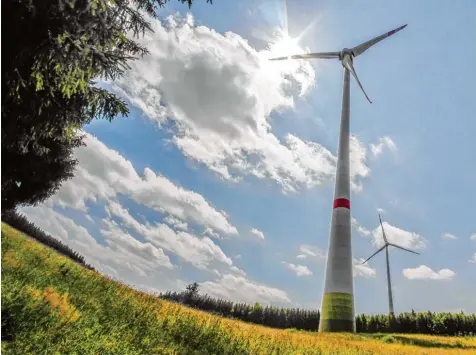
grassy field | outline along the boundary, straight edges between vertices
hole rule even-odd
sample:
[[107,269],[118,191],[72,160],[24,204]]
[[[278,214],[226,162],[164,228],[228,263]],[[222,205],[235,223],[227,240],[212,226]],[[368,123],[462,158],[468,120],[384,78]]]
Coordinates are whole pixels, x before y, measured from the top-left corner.
[[441,337],[420,335],[384,334],[321,334],[284,330],[277,330],[222,318],[158,299],[151,295],[137,291],[80,266],[50,249],[24,236],[14,229],[2,223],[2,354],[210,354],[389,354],[401,355],[408,354],[476,354],[476,338]]

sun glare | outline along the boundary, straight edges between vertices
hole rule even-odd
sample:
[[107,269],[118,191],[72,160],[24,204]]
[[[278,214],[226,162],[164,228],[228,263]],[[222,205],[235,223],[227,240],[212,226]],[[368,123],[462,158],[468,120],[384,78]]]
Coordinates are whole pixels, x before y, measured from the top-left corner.
[[[276,34],[273,42],[269,44],[267,53],[269,58],[276,57],[283,57],[290,56],[296,54],[300,54],[308,52],[302,48],[299,44],[299,37],[295,38],[291,37],[284,31],[281,30]],[[281,62],[274,62],[278,64],[282,64],[287,61],[283,61]]]
[[283,36],[277,40],[277,42],[271,45],[270,51],[273,55],[280,56],[288,56],[301,53],[303,51],[298,44],[298,38],[291,38],[288,34],[283,34]]

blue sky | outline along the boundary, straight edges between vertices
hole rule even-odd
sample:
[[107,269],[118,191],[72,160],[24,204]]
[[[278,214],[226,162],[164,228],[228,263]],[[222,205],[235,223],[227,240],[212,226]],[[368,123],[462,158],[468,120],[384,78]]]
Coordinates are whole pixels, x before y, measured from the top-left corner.
[[[135,63],[122,81],[103,84],[129,100],[130,117],[109,122],[95,121],[86,127],[88,147],[78,152],[78,175],[42,206],[23,210],[32,220],[85,255],[101,271],[145,290],[156,291],[183,289],[186,284],[196,281],[210,294],[235,300],[312,308],[320,307],[333,192],[333,171],[339,125],[342,78],[342,67],[338,61],[316,61],[274,64],[264,60],[274,54],[282,54],[283,33],[275,32],[286,24],[283,0],[233,2],[216,0],[213,5],[197,0],[191,9],[172,1],[161,13],[164,24],[154,23],[156,31],[143,41],[151,50],[151,55]],[[298,43],[286,46],[285,50],[333,51],[353,46],[406,23],[408,27],[355,60],[355,68],[373,104],[369,104],[352,79],[351,88],[351,132],[356,136],[352,152],[355,174],[352,198],[353,254],[356,262],[371,255],[381,239],[378,228],[377,209],[381,209],[387,232],[394,241],[423,253],[419,256],[392,249],[391,263],[396,311],[420,310],[476,312],[476,259],[476,224],[472,201],[476,199],[476,143],[472,134],[476,131],[474,90],[476,53],[475,1],[448,3],[429,1],[371,2],[288,1],[287,6],[289,37],[296,38],[308,27]],[[355,268],[354,287],[357,312],[387,313],[384,254],[379,254],[365,267]],[[250,231],[254,228],[263,233],[265,239]],[[165,25],[170,14],[176,23]]]

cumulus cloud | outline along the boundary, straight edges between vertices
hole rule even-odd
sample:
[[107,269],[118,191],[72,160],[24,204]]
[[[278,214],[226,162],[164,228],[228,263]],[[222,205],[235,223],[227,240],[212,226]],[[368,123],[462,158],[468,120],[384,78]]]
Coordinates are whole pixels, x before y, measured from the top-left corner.
[[210,271],[216,275],[216,276],[221,277],[221,273],[218,271],[220,270],[214,269]]
[[206,235],[214,239],[222,239],[219,234],[215,232],[212,228],[208,227],[207,226],[203,233],[203,235]]
[[265,239],[263,232],[255,228],[252,228],[251,230],[251,234],[252,234],[256,237],[260,239]]
[[245,271],[235,266],[231,266],[230,269],[233,272],[242,276],[246,276],[247,275]]
[[[389,242],[410,249],[423,249],[426,247],[427,241],[418,233],[407,231],[391,225],[387,222],[384,221],[382,224],[385,230],[385,233]],[[384,243],[382,231],[380,224],[378,224],[372,231],[360,225],[358,221],[352,216],[351,221],[352,226],[361,236],[368,237],[372,237],[372,244],[376,247],[381,247]]]
[[297,258],[303,260],[305,259],[317,261],[324,261],[326,257],[326,252],[319,248],[315,246],[304,244],[299,246],[299,251],[300,249],[301,254],[298,255]]
[[196,223],[230,235],[238,234],[237,229],[229,222],[227,217],[223,212],[218,210],[201,195],[177,185],[162,175],[154,173],[151,169],[145,167],[142,178],[138,175],[131,162],[114,150],[110,149],[106,145],[90,134],[85,134],[85,140],[86,146],[76,149],[75,156],[79,162],[73,178],[65,182],[59,190],[47,203],[86,211],[86,201],[94,202],[116,200],[119,194],[129,196],[136,202],[160,213],[167,213],[166,223],[175,223],[175,228],[187,230],[183,221],[192,221]]
[[[142,243],[123,230],[113,221],[104,219],[103,222],[104,227],[100,231],[101,234],[109,248],[113,250],[116,254],[120,254],[122,258],[126,258],[128,265],[131,261],[131,255],[135,258],[138,265],[144,264],[143,265],[151,264],[152,267],[157,262],[162,265],[172,268],[172,265],[168,256],[165,255],[162,248],[158,248],[149,242]],[[147,275],[139,266],[135,269],[142,275]]]
[[371,144],[371,150],[374,156],[376,157],[380,156],[383,152],[385,148],[391,150],[389,151],[394,152],[398,149],[396,145],[390,137],[386,136],[381,138],[380,138],[378,143],[376,144]]
[[366,159],[367,155],[365,146],[360,142],[356,136],[351,135],[349,144],[350,156],[350,169],[351,189],[356,192],[360,192],[363,188],[362,179],[369,175],[370,171],[369,167],[366,164]]
[[178,256],[185,261],[200,269],[206,269],[215,261],[231,266],[233,261],[209,238],[205,236],[200,238],[190,233],[183,231],[175,231],[165,224],[146,225],[142,224],[129,214],[130,213],[117,202],[112,202],[105,208],[109,214],[119,218],[124,226],[132,230],[156,247],[166,250]]
[[382,208],[377,208],[377,212],[381,214],[383,214],[387,212]]
[[243,276],[228,274],[224,274],[222,278],[214,281],[207,281],[201,284],[200,287],[201,291],[214,297],[229,300],[236,302],[243,302],[251,304],[258,302],[262,304],[273,304],[278,305],[289,304],[291,301],[285,291],[258,283],[250,280]]
[[[407,231],[397,227],[393,226],[386,222],[382,222],[383,226],[385,230],[385,233],[389,242],[396,244],[405,248],[412,249],[425,249],[427,242],[420,234],[413,232]],[[378,225],[372,232],[372,242],[374,246],[378,247],[383,245],[384,243],[382,232],[380,225]]]
[[472,259],[468,260],[468,262],[476,264],[476,253],[474,253],[472,257]]
[[441,235],[441,238],[445,239],[449,239],[454,240],[458,238],[454,235],[450,233],[445,233]]
[[95,238],[89,233],[87,229],[77,224],[71,219],[56,212],[47,206],[21,208],[21,212],[28,216],[29,220],[46,232],[57,238],[77,252],[84,256],[87,262],[92,265],[100,271],[112,276],[117,276],[120,271],[127,271],[144,275],[159,268],[173,269],[174,267],[169,258],[160,247],[155,246],[149,242],[140,242],[119,228],[114,222],[106,221],[100,232],[104,240],[104,244],[99,244]]
[[476,240],[476,233],[474,233],[470,236],[470,240]]
[[311,270],[306,266],[302,265],[297,265],[292,263],[282,262],[285,266],[288,269],[295,273],[298,277],[305,276],[312,276],[313,274]]
[[364,264],[361,264],[366,260],[362,258],[358,259],[353,258],[353,277],[357,277],[372,278],[376,276],[376,269],[369,266],[368,263]]
[[360,225],[357,220],[353,217],[351,219],[351,223],[352,227],[354,227],[361,236],[363,236],[367,237],[372,235],[372,231],[369,230]]
[[[175,130],[172,141],[188,158],[202,164],[222,178],[231,181],[238,181],[245,176],[253,176],[259,179],[269,179],[275,181],[285,193],[294,192],[302,188],[311,188],[333,180],[335,169],[336,157],[320,143],[305,141],[292,134],[286,134],[281,140],[273,134],[270,123],[270,113],[294,108],[294,96],[305,95],[314,84],[315,72],[309,61],[302,60],[269,62],[267,58],[283,54],[284,47],[288,50],[299,52],[304,50],[280,33],[276,33],[278,42],[261,51],[256,51],[240,36],[231,32],[221,34],[204,26],[195,26],[192,15],[183,18],[169,17],[168,22],[163,24],[157,20],[150,20],[155,33],[148,33],[138,41],[150,50],[150,54],[130,63],[131,68],[123,77],[112,83],[112,89],[143,111],[147,117],[160,125],[169,120],[174,122]],[[352,172],[352,188],[361,190],[361,178],[369,174],[365,161],[365,147],[354,137],[351,142]],[[290,43],[283,47],[283,40]]]
[[402,273],[407,279],[414,280],[449,280],[453,278],[456,274],[455,272],[447,268],[436,271],[433,270],[426,265],[422,265],[416,268],[410,268],[404,269]]
[[[187,231],[188,229],[188,224],[185,222],[177,218],[170,215],[164,218],[164,222],[171,226],[175,229]],[[209,228],[208,226],[207,229]]]

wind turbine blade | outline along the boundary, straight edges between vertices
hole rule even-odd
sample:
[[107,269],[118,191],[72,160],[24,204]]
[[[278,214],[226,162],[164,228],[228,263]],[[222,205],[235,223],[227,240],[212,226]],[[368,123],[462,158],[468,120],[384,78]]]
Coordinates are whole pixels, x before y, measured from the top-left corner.
[[364,264],[374,256],[384,249],[387,245],[385,245],[383,246],[368,258],[363,262],[361,263]]
[[402,26],[386,33],[377,37],[352,48],[351,50],[355,56],[361,55],[363,53],[368,49],[379,42],[388,37],[403,29],[408,25],[406,24]]
[[382,231],[384,242],[385,240],[385,244],[388,244],[388,240],[387,240],[386,236],[382,222],[380,214],[378,213],[380,223]]
[[294,55],[283,57],[272,58],[268,60],[276,60],[297,59],[311,59],[315,58],[324,59],[332,59],[339,58],[339,52],[323,52],[319,53],[308,53],[304,54]]
[[373,103],[372,102],[369,98],[364,89],[356,73],[352,63],[350,60],[343,60],[342,62],[345,67],[350,71],[356,80],[358,84],[363,92],[369,103]]
[[416,255],[420,255],[420,253],[407,249],[392,243],[387,243],[390,245],[397,248],[413,253],[418,254]]

